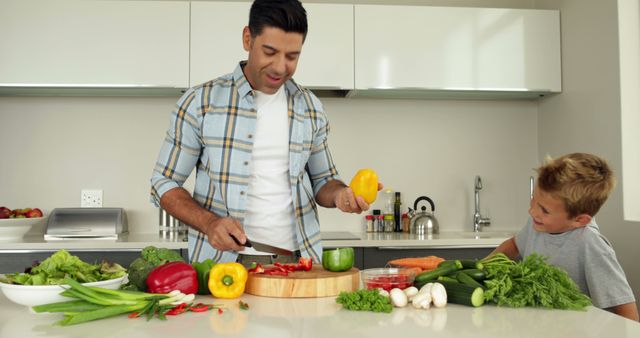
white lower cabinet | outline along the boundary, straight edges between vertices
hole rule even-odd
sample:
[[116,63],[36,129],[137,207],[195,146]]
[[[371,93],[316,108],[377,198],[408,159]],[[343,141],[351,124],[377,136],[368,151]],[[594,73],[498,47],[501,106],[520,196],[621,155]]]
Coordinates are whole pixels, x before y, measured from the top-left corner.
[[516,92],[537,94],[561,91],[560,40],[559,12],[550,10],[411,6],[355,5],[355,86],[358,91],[365,90],[373,93],[394,90],[417,93],[427,91],[445,94],[449,92]]
[[7,87],[120,87],[124,88],[149,87],[184,88],[188,86],[189,54],[189,3],[180,1],[59,1],[3,0],[0,11],[0,86]]
[[[302,51],[294,79],[303,86],[320,89],[352,89],[354,84],[353,69],[353,5],[327,4],[304,4],[308,18],[308,33]],[[242,45],[242,30],[248,23],[251,2],[203,2],[191,2],[191,53],[190,85],[196,85],[233,71],[239,61],[247,59],[247,54]]]

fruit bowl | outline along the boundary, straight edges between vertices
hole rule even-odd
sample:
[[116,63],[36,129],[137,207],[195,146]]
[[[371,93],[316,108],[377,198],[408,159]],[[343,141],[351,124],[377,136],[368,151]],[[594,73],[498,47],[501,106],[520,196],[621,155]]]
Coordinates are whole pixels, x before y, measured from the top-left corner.
[[415,270],[399,268],[374,268],[372,269],[368,269],[361,271],[361,274],[364,286],[368,289],[372,289],[377,288],[389,291],[394,288],[404,289],[413,285],[415,277]]
[[39,224],[44,221],[46,217],[36,217],[32,218],[10,218],[0,219],[0,240],[10,240],[22,238],[32,227]]
[[[0,282],[0,288],[6,297],[14,303],[31,307],[32,306],[65,301],[73,300],[76,298],[71,298],[59,295],[69,285],[26,285],[8,284]],[[86,283],[82,283],[82,285],[89,286],[95,286],[114,290],[118,289],[126,277],[126,275],[118,278],[102,281]]]

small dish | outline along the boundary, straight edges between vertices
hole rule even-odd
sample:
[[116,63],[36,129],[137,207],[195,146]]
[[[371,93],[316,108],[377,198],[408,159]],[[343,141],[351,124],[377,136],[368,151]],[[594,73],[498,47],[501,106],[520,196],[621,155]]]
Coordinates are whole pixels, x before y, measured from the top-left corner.
[[368,289],[373,289],[377,288],[389,291],[394,288],[404,289],[413,285],[414,280],[417,272],[413,269],[393,268],[374,268],[372,269],[367,269],[362,271],[361,274],[364,286]]

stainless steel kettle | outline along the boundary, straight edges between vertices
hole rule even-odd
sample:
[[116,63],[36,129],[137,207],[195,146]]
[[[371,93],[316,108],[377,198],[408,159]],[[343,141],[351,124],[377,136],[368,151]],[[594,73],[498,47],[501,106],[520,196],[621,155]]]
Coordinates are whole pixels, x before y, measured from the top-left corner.
[[[410,233],[415,234],[421,235],[430,234],[439,234],[439,225],[437,220],[434,215],[435,210],[435,206],[433,201],[429,197],[425,196],[420,196],[415,200],[414,204],[414,208],[415,212],[411,215],[410,224]],[[427,201],[431,207],[431,211],[427,211],[426,206],[422,205],[421,207],[421,211],[418,211],[418,203],[422,201]]]

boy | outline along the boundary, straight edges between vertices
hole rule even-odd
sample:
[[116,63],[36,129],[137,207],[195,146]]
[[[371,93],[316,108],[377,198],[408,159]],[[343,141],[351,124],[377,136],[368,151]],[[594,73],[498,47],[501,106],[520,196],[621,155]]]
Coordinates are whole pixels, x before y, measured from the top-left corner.
[[579,287],[581,291],[591,297],[594,305],[638,322],[638,312],[632,290],[609,242],[601,233],[593,217],[604,203],[615,185],[615,179],[606,161],[594,155],[582,153],[573,153],[554,159],[547,159],[546,163],[537,169],[538,181],[529,209],[530,219],[528,223],[518,234],[502,243],[493,253],[502,252],[513,260],[519,256],[526,257],[534,252],[548,257],[548,263],[566,270]]

